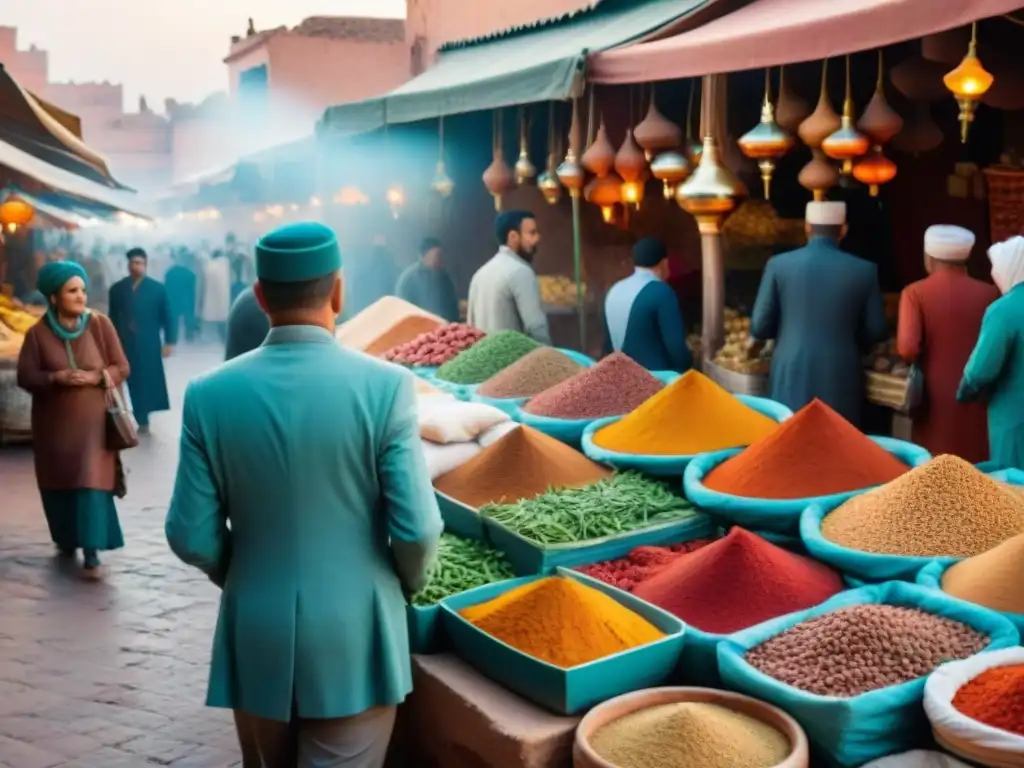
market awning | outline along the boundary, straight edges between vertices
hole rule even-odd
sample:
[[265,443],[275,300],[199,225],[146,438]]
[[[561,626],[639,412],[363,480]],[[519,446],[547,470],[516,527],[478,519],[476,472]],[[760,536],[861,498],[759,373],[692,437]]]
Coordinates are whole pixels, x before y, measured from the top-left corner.
[[127,191],[112,189],[59,167],[52,165],[0,138],[0,170],[5,166],[13,171],[39,183],[43,186],[74,198],[79,198],[88,203],[97,204],[113,211],[118,211],[144,218],[151,217],[135,194]]
[[755,69],[791,63],[812,61],[885,46],[963,26],[974,21],[1019,10],[1022,0],[755,0],[751,4],[700,27],[669,38],[591,55],[588,62],[588,80],[606,85],[657,81]]
[[645,38],[712,4],[716,0],[636,0],[629,2],[604,1],[594,8],[550,25],[442,52],[432,68],[382,97],[328,108],[321,122],[321,128],[340,133],[363,133],[388,124],[406,123],[443,116],[550,100],[562,100],[579,93],[587,52],[606,50]]

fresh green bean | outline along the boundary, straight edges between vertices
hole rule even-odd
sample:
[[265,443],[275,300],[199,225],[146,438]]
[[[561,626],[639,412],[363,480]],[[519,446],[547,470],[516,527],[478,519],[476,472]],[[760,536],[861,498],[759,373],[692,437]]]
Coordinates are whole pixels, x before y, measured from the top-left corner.
[[503,554],[481,543],[445,533],[441,537],[438,548],[437,559],[429,574],[427,585],[410,599],[413,605],[423,607],[431,606],[452,595],[480,586],[514,577],[514,572]]
[[572,489],[551,489],[535,498],[508,504],[490,504],[480,509],[480,514],[490,518],[527,539],[541,545],[576,543],[624,533],[653,526],[659,523],[684,520],[697,514],[693,506],[684,498],[672,492],[667,485],[650,479],[637,472],[628,471],[616,474],[589,486]]

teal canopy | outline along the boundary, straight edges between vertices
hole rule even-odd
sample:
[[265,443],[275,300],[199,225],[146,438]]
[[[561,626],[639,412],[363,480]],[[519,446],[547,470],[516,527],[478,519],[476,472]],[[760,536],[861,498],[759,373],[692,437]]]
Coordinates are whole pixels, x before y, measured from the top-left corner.
[[644,38],[714,2],[710,0],[635,0],[631,2],[603,2],[588,10],[547,25],[440,51],[433,67],[383,97],[329,107],[321,122],[321,130],[349,134],[373,131],[386,124],[408,123],[437,117],[552,100],[562,100],[581,94],[587,54],[621,46]]

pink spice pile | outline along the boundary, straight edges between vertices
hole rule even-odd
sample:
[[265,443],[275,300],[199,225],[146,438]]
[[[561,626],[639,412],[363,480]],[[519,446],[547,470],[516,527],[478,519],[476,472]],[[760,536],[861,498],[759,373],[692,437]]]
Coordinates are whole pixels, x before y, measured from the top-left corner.
[[667,546],[643,546],[635,548],[626,557],[575,568],[579,572],[628,592],[632,592],[637,585],[656,574],[679,557],[693,552],[713,542],[713,539],[697,539],[689,542]]

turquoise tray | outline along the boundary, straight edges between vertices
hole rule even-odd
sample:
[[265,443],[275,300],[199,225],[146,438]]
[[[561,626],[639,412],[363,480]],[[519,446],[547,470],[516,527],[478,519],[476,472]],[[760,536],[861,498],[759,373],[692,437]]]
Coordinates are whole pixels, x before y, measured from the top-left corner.
[[446,531],[461,537],[482,541],[486,540],[484,525],[481,517],[476,510],[458,501],[435,489],[434,493],[439,507]]
[[[624,418],[619,416],[594,421],[584,429],[581,441],[583,452],[591,459],[623,469],[634,469],[652,475],[662,477],[681,477],[689,463],[700,454],[675,456],[657,455],[628,454],[606,449],[596,445],[593,441],[594,434],[599,430]],[[770,399],[744,395],[735,395],[736,398],[754,410],[775,420],[780,423],[792,416],[792,411],[785,406]]]
[[575,448],[579,449],[584,431],[594,420],[590,419],[567,420],[532,414],[526,411],[521,407],[517,407],[512,415],[513,419]]
[[543,546],[529,540],[490,518],[482,517],[486,538],[492,546],[506,555],[516,573],[529,574],[544,574],[561,567],[569,568],[619,558],[639,546],[677,543],[710,536],[718,529],[707,516],[698,513],[692,518],[663,524],[618,535],[569,544]]
[[558,573],[599,590],[646,619],[667,635],[662,640],[569,669],[559,668],[523,653],[483,632],[459,616],[458,611],[495,598],[514,588],[541,578],[537,576],[515,579],[474,589],[442,601],[442,621],[456,653],[485,675],[531,701],[559,714],[573,715],[623,693],[664,684],[671,678],[684,643],[684,624],[674,616],[607,584],[566,569],[559,569]]
[[427,607],[415,606],[407,604],[406,608],[410,653],[417,654],[435,654],[444,651],[447,646],[447,639],[442,630],[440,618],[441,609],[439,604]]

